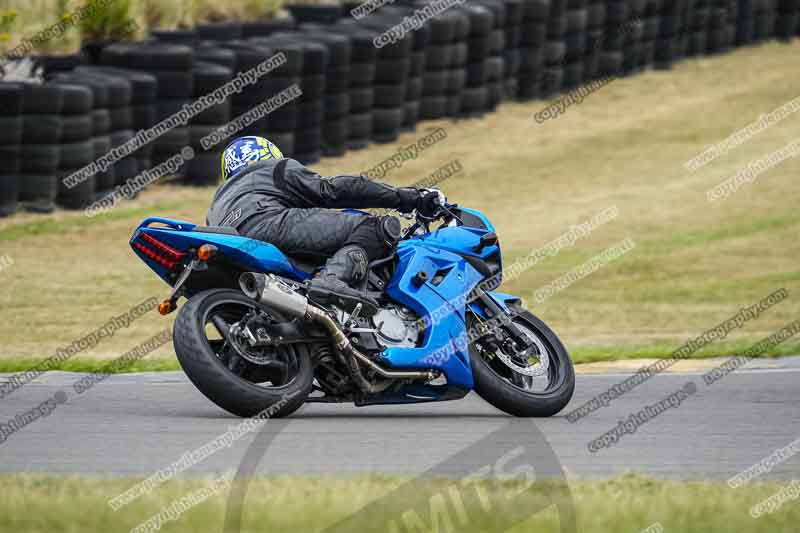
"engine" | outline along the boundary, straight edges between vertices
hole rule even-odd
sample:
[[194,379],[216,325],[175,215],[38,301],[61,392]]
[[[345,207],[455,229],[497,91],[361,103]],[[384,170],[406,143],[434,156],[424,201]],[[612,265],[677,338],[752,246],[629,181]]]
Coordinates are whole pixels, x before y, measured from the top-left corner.
[[412,311],[404,307],[397,306],[383,308],[371,318],[375,329],[375,334],[377,341],[387,347],[416,347],[420,336],[421,328],[418,315]]

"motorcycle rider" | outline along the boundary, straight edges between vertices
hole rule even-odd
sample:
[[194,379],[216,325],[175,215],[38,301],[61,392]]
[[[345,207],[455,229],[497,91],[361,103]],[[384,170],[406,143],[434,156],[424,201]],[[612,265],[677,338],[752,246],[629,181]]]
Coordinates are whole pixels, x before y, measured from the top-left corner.
[[358,176],[346,175],[324,178],[295,160],[283,157],[279,148],[263,137],[249,136],[234,139],[222,153],[222,186],[217,190],[207,215],[207,225],[232,227],[242,235],[271,243],[293,258],[320,262],[327,259],[323,268],[314,276],[309,285],[309,297],[323,304],[336,300],[346,305],[358,302],[377,306],[362,293],[350,286],[366,277],[368,262],[387,256],[400,239],[400,221],[394,216],[367,216],[341,211],[334,208],[393,208],[405,214],[416,209],[424,216],[433,216],[438,209],[439,192],[407,188],[396,188]]

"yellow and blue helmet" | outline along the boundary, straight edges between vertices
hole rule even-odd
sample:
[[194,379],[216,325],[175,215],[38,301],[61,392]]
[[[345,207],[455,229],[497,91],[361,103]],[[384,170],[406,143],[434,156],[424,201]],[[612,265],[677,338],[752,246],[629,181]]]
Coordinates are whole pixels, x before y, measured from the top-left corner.
[[222,174],[223,181],[234,176],[253,163],[274,158],[279,159],[284,157],[278,147],[265,138],[256,136],[246,136],[235,139],[231,142],[224,151],[221,158]]

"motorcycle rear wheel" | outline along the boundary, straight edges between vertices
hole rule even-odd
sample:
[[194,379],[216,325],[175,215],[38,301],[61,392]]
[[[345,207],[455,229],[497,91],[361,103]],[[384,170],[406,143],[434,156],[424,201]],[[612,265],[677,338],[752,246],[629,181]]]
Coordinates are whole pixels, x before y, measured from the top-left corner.
[[[228,289],[212,289],[195,295],[180,309],[174,327],[173,342],[177,357],[185,373],[202,394],[218,406],[237,416],[251,417],[267,409],[271,418],[286,417],[302,405],[312,389],[313,371],[309,346],[301,343],[281,346],[268,353],[247,353],[250,358],[261,356],[275,366],[259,366],[240,356],[242,346],[233,347],[229,328],[227,336],[220,328],[231,327],[248,312],[257,308],[256,303],[239,291]],[[209,339],[209,326],[214,327],[223,339],[219,340]]]

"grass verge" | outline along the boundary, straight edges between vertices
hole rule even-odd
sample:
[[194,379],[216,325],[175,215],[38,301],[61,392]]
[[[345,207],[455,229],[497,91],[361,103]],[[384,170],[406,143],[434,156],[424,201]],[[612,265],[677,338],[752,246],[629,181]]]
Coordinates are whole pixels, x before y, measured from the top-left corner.
[[[415,491],[403,491],[404,498],[390,492],[409,480],[395,477],[364,476],[356,478],[326,478],[290,477],[256,478],[251,482],[243,508],[241,533],[268,531],[321,531],[356,513],[354,521],[360,532],[423,531],[495,532],[505,504],[515,511],[544,509],[506,530],[512,533],[558,531],[559,515],[555,507],[543,508],[554,488],[550,483],[536,483],[526,490],[519,483],[479,480],[467,483],[440,479],[412,481]],[[722,483],[665,481],[630,475],[606,481],[572,483],[571,490],[577,521],[577,531],[584,533],[640,532],[656,523],[670,533],[789,533],[800,521],[800,507],[789,500],[774,512],[753,520],[748,509],[782,489],[777,483],[755,484],[733,490]],[[115,512],[106,501],[133,485],[133,480],[123,479],[112,480],[32,475],[0,476],[0,531],[23,531],[30,533],[57,531],[95,532],[128,531],[190,493],[213,486],[208,479],[170,481]],[[166,532],[222,531],[228,489],[224,487],[207,500],[186,510],[174,521],[165,522],[160,529]],[[379,509],[359,510],[385,495],[386,504]],[[457,497],[473,504],[459,513],[455,504]],[[417,517],[421,520],[419,528],[408,527]]]

